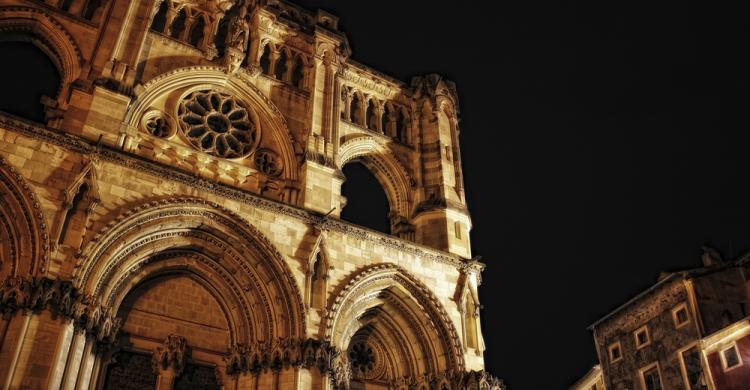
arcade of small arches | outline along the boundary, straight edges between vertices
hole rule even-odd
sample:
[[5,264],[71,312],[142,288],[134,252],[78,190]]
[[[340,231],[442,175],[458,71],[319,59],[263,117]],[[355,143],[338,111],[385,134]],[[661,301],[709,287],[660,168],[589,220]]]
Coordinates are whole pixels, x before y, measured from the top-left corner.
[[300,52],[285,46],[269,42],[262,45],[262,48],[258,63],[262,73],[293,86],[301,90],[307,90],[307,76],[309,73],[310,61],[306,55]]
[[80,18],[96,23],[100,22],[103,11],[108,2],[105,0],[55,0],[46,2],[49,3],[63,11]]
[[408,108],[391,101],[383,101],[360,91],[352,87],[344,87],[342,91],[341,102],[342,100],[341,119],[372,131],[386,135],[403,144],[411,144],[412,140],[411,129],[411,120]]

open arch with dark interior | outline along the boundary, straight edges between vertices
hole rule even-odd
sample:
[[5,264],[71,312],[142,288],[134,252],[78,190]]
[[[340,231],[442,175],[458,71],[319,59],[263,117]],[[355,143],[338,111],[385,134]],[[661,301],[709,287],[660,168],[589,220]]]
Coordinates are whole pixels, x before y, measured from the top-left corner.
[[341,213],[342,219],[368,228],[389,234],[391,233],[389,217],[390,212],[388,199],[382,186],[375,176],[361,163],[357,161],[352,161],[344,166],[342,170],[346,180],[342,186],[342,194],[346,199],[346,204]]
[[0,110],[15,115],[40,123],[45,123],[45,108],[42,102],[43,97],[50,98],[52,102],[57,98],[61,83],[60,73],[48,54],[35,45],[32,39],[22,35],[14,34],[2,34],[0,38],[0,52],[4,53],[4,60],[0,66],[0,83],[5,91],[12,91],[12,93],[5,93],[0,96]]

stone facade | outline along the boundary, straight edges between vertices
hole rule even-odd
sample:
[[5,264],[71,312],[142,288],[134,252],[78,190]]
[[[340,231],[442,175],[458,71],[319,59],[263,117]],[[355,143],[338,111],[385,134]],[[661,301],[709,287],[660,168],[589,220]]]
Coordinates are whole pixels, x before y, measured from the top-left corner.
[[720,355],[729,346],[736,345],[740,360],[749,358],[745,339],[750,333],[747,317],[750,312],[750,299],[749,256],[725,264],[708,254],[704,254],[705,267],[662,275],[657,283],[591,326],[601,367],[600,374],[607,389],[614,390],[635,389],[654,390],[661,389],[724,390],[745,389],[747,382],[743,379],[750,374],[750,366],[727,367],[720,364]]
[[[408,85],[353,61],[345,35],[337,28],[338,18],[323,11],[309,11],[283,1],[204,0],[78,0],[0,1],[0,32],[5,40],[32,42],[50,57],[62,77],[58,96],[43,98],[47,121],[43,125],[0,113],[0,271],[1,280],[0,377],[2,389],[187,388],[258,389],[500,389],[502,382],[485,372],[478,287],[484,265],[472,259],[460,159],[457,95],[454,84],[434,74],[415,78]],[[390,205],[391,236],[338,220],[346,201],[341,192],[343,165],[359,161],[372,172],[384,188]]]

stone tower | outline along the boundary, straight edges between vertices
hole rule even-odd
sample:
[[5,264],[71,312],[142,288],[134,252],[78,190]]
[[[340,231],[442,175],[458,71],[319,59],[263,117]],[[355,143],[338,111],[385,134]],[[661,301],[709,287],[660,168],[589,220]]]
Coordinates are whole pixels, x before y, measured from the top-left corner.
[[[454,84],[434,74],[415,78],[407,84],[354,61],[337,17],[321,10],[310,11],[281,0],[46,0],[0,0],[0,41],[30,42],[47,56],[61,78],[56,94],[42,97],[44,124],[0,112],[0,333],[0,385],[4,389],[202,388],[214,389],[500,389],[503,383],[485,372],[478,291],[483,264],[472,260],[469,238],[471,222],[465,203],[459,143],[458,102]],[[338,219],[347,202],[341,193],[343,167],[352,161],[365,165],[380,182],[389,201],[391,234],[382,234]]]

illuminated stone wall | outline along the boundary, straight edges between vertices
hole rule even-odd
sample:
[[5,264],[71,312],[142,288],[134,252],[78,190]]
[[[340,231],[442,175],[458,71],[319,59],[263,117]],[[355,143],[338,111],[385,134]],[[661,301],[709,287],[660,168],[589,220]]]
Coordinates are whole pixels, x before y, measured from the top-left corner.
[[[501,382],[485,372],[478,292],[483,264],[472,261],[458,140],[458,103],[454,84],[434,74],[415,78],[408,85],[353,61],[337,18],[323,11],[308,11],[282,1],[66,1],[0,1],[0,35],[36,44],[49,55],[63,77],[58,96],[45,100],[47,123],[41,125],[0,113],[0,251],[2,276],[0,374],[4,388],[89,389],[105,383],[152,383],[162,389],[200,386],[244,389],[413,388],[461,389],[480,385],[501,388]],[[378,233],[338,220],[346,200],[341,196],[342,166],[355,161],[363,163],[382,184],[390,204],[391,235]]]

